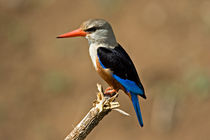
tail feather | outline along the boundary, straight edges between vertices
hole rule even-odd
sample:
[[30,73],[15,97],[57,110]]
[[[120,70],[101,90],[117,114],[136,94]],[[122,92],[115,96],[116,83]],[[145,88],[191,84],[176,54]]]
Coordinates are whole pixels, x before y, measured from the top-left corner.
[[130,93],[132,102],[137,116],[140,126],[143,127],[143,121],[140,108],[139,103],[138,97],[137,94],[133,93]]

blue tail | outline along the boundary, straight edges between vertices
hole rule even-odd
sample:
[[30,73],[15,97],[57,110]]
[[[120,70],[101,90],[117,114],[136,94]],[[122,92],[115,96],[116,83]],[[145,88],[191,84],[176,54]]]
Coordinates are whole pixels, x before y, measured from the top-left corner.
[[143,127],[143,121],[140,108],[137,94],[133,93],[130,93],[132,102],[137,116],[140,126]]

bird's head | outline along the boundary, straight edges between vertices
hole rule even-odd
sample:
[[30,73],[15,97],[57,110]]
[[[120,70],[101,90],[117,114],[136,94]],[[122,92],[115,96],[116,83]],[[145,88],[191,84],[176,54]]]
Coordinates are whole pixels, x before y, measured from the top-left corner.
[[100,44],[105,43],[111,45],[112,45],[116,44],[116,40],[111,26],[108,22],[102,19],[91,19],[82,23],[82,24],[79,29],[77,29],[73,31],[60,35],[56,38],[62,38],[73,37],[82,36],[87,38],[90,44],[95,43]]

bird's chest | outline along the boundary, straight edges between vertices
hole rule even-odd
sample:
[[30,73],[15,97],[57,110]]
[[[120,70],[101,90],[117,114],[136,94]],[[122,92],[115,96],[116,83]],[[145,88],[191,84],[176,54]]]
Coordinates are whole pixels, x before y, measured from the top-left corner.
[[96,62],[97,58],[97,49],[98,47],[94,45],[90,45],[89,49],[89,53],[93,64],[96,70],[97,70]]
[[101,77],[107,81],[107,79],[111,79],[112,78],[112,74],[110,70],[108,69],[106,69],[102,68],[101,64],[100,64],[98,55],[97,54],[97,49],[100,48],[95,45],[91,45],[89,49],[89,51],[91,59],[96,71],[98,72]]
[[112,71],[109,69],[104,69],[101,65],[99,61],[99,59],[97,53],[97,49],[99,48],[98,45],[90,45],[89,49],[89,53],[93,64],[95,68],[95,69],[102,78],[112,87],[117,90],[122,89],[124,89],[121,84],[114,79],[112,75]]

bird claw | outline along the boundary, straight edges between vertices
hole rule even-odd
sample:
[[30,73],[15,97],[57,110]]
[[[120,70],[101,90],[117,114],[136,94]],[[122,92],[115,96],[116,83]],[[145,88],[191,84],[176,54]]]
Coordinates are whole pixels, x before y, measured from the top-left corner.
[[104,92],[105,97],[106,96],[110,96],[110,97],[114,96],[117,92],[116,90],[111,87],[110,87],[106,88],[106,90]]
[[99,112],[102,112],[103,110],[114,109],[119,107],[120,105],[118,102],[114,102],[114,101],[118,95],[118,93],[117,93],[113,96],[112,97],[108,97],[104,95],[103,89],[101,85],[97,84],[98,90],[99,92],[97,94],[97,100],[93,102],[93,106],[97,108],[98,108]]

